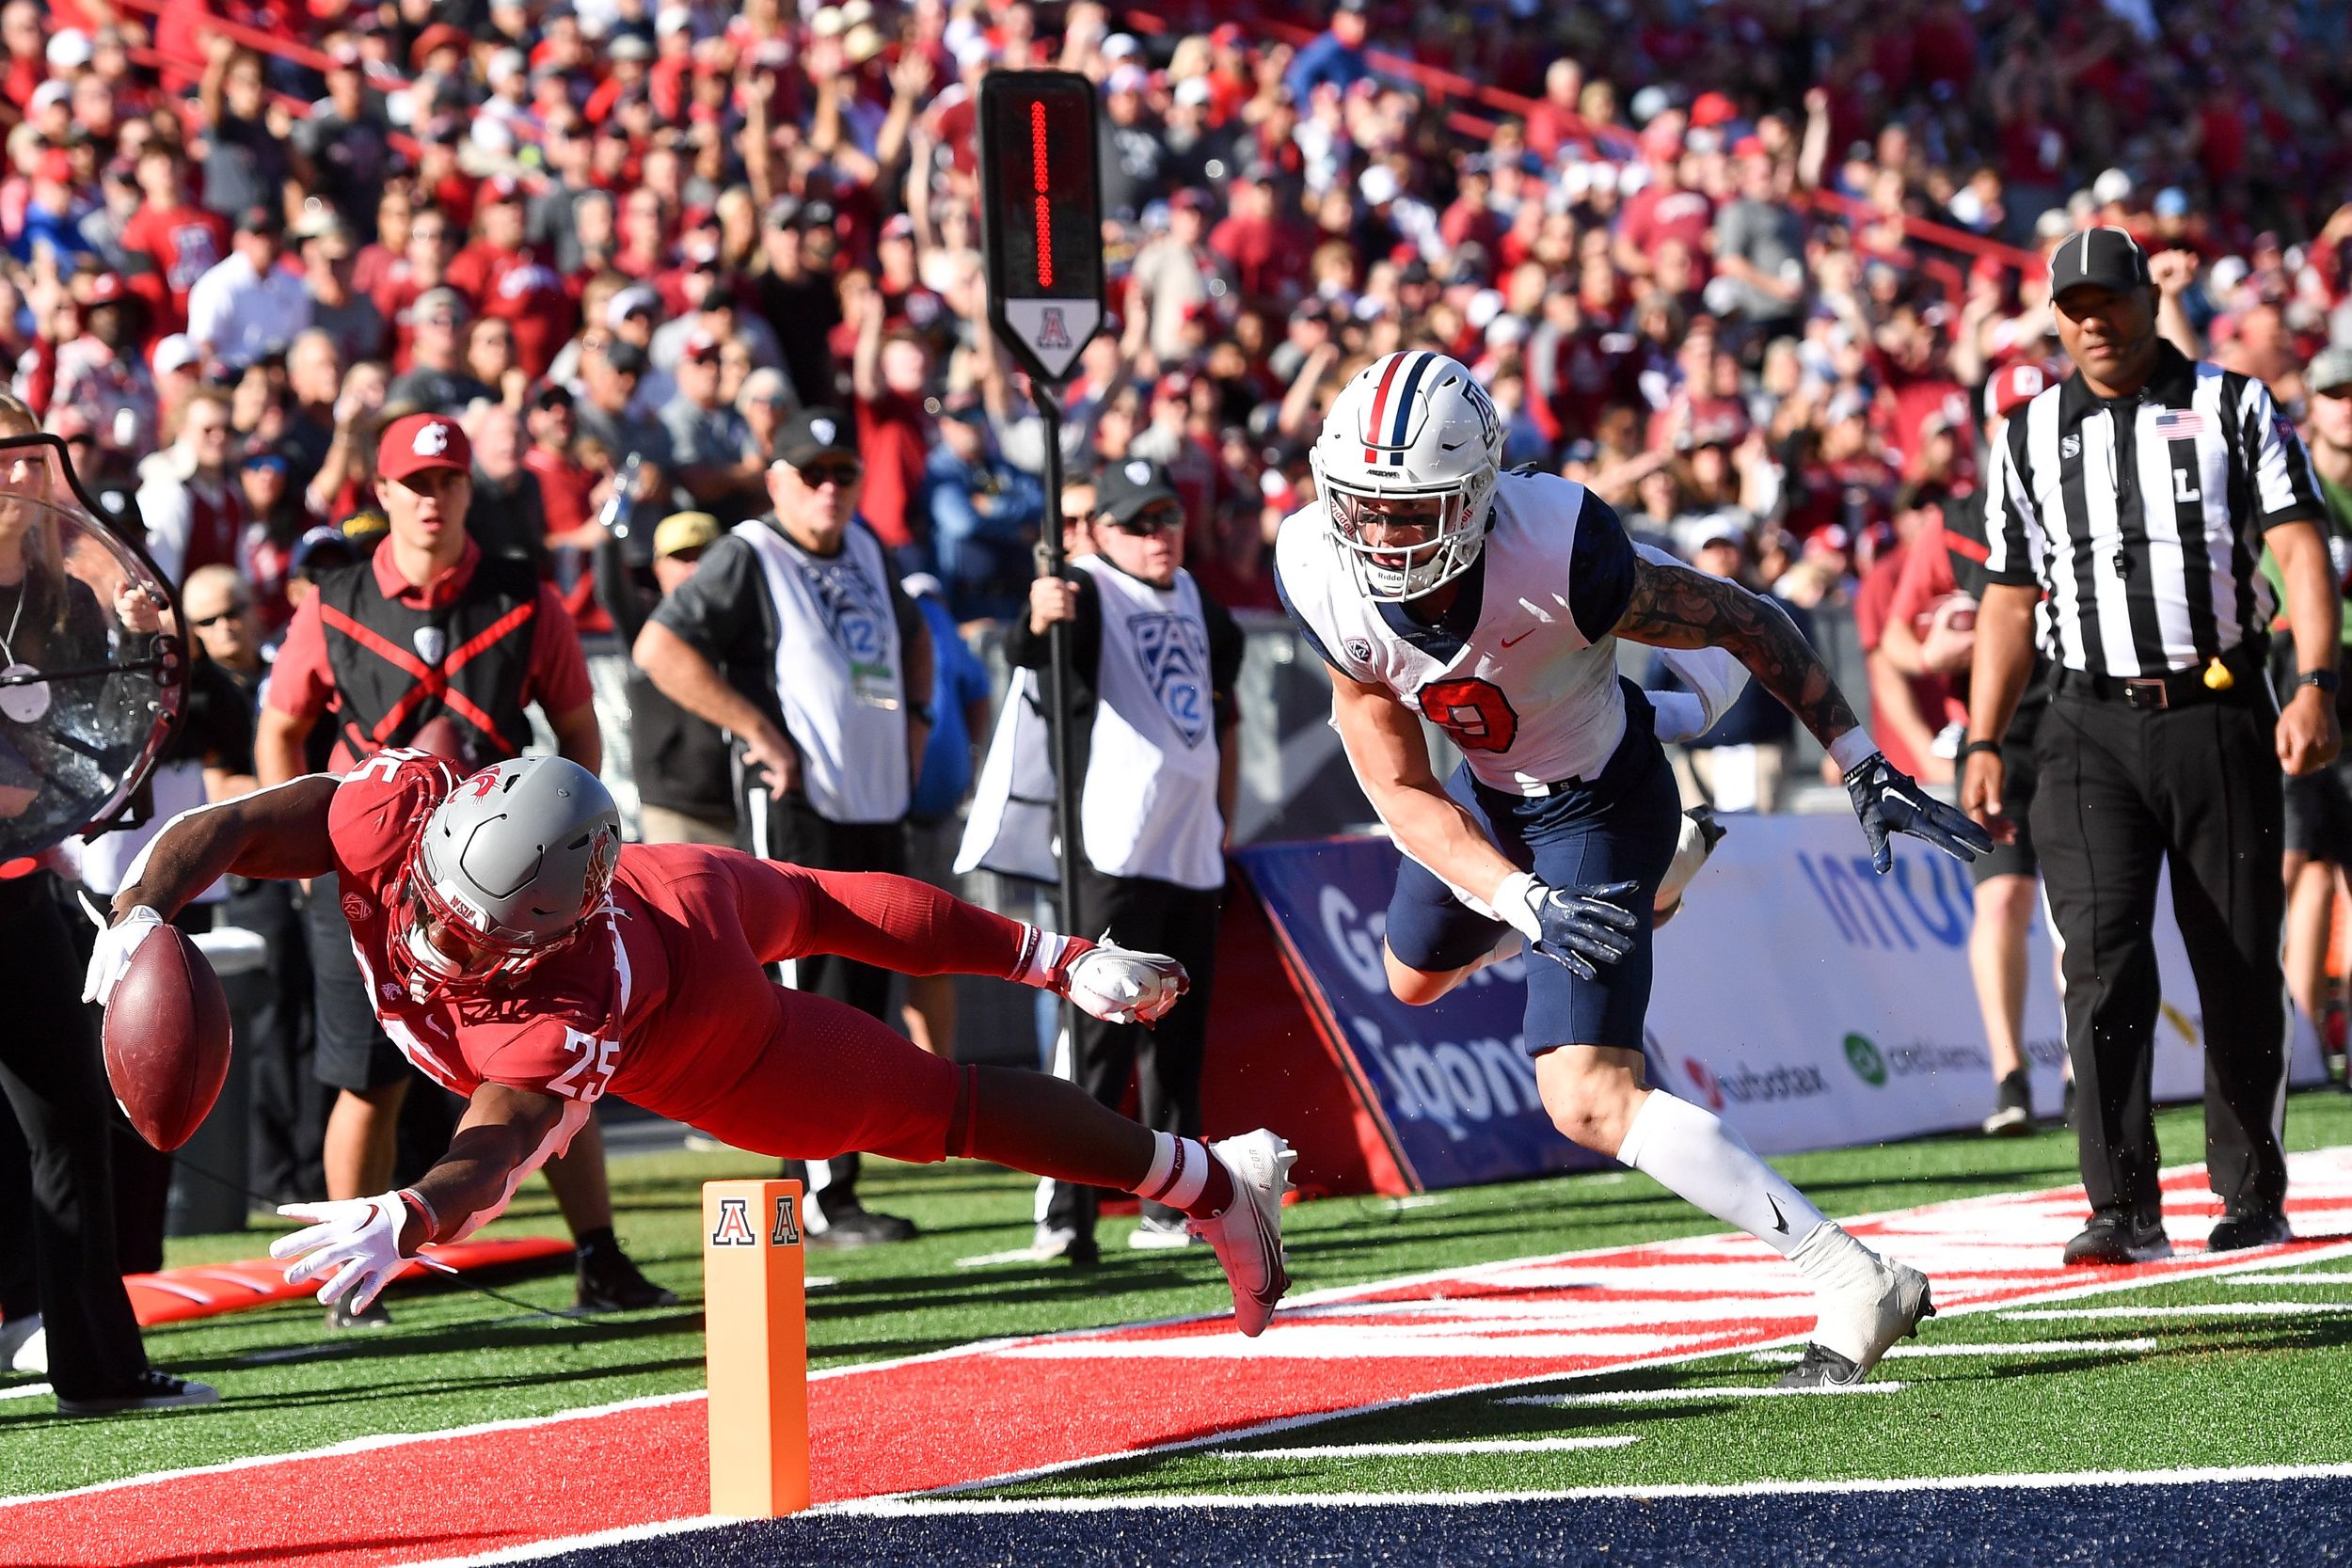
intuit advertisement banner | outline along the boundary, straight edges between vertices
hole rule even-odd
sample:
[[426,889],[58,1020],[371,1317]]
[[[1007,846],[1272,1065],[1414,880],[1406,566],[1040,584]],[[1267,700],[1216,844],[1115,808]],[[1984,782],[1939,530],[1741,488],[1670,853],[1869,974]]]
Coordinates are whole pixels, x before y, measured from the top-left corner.
[[[1765,1153],[1849,1146],[1978,1125],[1993,1108],[1993,1080],[1966,952],[1973,904],[1966,867],[1910,839],[1897,839],[1892,875],[1877,878],[1855,823],[1842,815],[1727,817],[1731,831],[1692,888],[1683,910],[1659,935],[1657,980],[1648,1020],[1653,1075],[1661,1085],[1720,1113]],[[2201,1010],[2166,888],[2159,890],[2157,940],[2164,1000],[2156,1027],[2153,1086],[2159,1101],[2197,1100],[2203,1092]],[[2060,1102],[2064,1037],[2050,933],[2038,912],[2028,942],[2025,1037],[2038,1113],[2054,1116]],[[2324,1077],[2312,1032],[2298,1021],[2290,1080],[2300,1086]]]

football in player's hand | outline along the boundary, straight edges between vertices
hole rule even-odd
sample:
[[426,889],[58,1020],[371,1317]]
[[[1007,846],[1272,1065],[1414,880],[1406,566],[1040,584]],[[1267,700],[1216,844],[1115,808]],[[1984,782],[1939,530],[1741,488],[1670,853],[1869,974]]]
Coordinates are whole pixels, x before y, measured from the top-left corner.
[[209,1114],[225,1082],[231,1045],[230,1014],[222,985],[201,952],[185,933],[167,924],[152,931],[136,948],[109,999],[103,1028],[103,1059],[113,1093],[139,1134],[157,1149],[171,1150],[185,1143]]

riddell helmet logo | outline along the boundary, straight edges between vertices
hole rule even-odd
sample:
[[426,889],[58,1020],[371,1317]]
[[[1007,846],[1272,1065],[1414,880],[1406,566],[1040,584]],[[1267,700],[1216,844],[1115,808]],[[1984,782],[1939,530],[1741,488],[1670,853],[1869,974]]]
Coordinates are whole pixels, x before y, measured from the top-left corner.
[[446,424],[437,422],[424,425],[418,431],[413,443],[413,452],[419,456],[439,456],[447,451],[449,444],[449,430]]

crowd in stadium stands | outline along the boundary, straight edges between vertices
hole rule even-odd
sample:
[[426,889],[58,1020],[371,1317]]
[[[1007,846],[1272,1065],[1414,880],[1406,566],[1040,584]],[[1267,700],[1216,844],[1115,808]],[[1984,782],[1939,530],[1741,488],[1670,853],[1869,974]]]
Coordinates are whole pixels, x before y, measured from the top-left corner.
[[[1939,677],[1907,678],[1877,653],[1907,540],[1973,489],[1994,372],[2056,356],[2039,252],[2086,226],[2123,226],[2155,255],[2170,322],[2305,416],[2304,365],[2331,339],[2352,341],[2352,55],[2309,41],[2342,36],[2343,0],[2109,0],[2068,8],[1963,0],[1264,5],[741,0],[8,0],[1,8],[0,358],[99,499],[133,497],[174,579],[215,565],[206,601],[251,609],[256,649],[279,633],[315,562],[346,561],[372,532],[377,432],[419,409],[461,420],[477,463],[472,527],[486,554],[529,558],[590,634],[642,622],[644,605],[602,606],[596,588],[653,596],[658,525],[685,512],[683,557],[769,505],[765,477],[796,408],[852,410],[866,517],[903,572],[930,574],[965,624],[1024,607],[1043,498],[1044,427],[986,325],[976,162],[975,88],[992,70],[1062,67],[1097,81],[1111,317],[1063,395],[1073,474],[1138,455],[1165,465],[1185,506],[1188,568],[1227,607],[1272,609],[1271,536],[1312,495],[1306,451],[1333,395],[1370,358],[1405,345],[1440,346],[1474,366],[1508,424],[1508,459],[1583,480],[1643,537],[1777,595],[1819,633],[1838,626],[1870,650],[1874,730],[1898,767],[1950,783],[1959,715]],[[1788,717],[1760,701],[1727,715],[1690,781],[1727,808],[1780,799]],[[596,567],[603,516],[634,517],[628,560]]]

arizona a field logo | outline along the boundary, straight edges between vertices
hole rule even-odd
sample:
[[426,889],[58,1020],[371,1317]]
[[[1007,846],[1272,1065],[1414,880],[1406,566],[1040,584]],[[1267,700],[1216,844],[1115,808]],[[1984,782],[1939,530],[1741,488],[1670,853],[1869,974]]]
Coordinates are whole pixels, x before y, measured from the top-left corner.
[[1129,624],[1133,644],[1148,684],[1188,748],[1197,747],[1209,731],[1208,659],[1205,634],[1200,624],[1183,615],[1168,613],[1136,616]]
[[[770,1241],[771,1246],[796,1246],[801,1243],[802,1234],[797,1222],[794,1197],[789,1194],[776,1196],[774,1207],[774,1222]],[[723,1199],[723,1205],[733,1200]]]
[[[748,1216],[748,1200],[742,1197],[722,1197],[718,1223],[709,1239],[709,1245],[755,1247],[759,1244],[757,1233]],[[787,1199],[779,1203],[780,1210],[790,1201]]]

